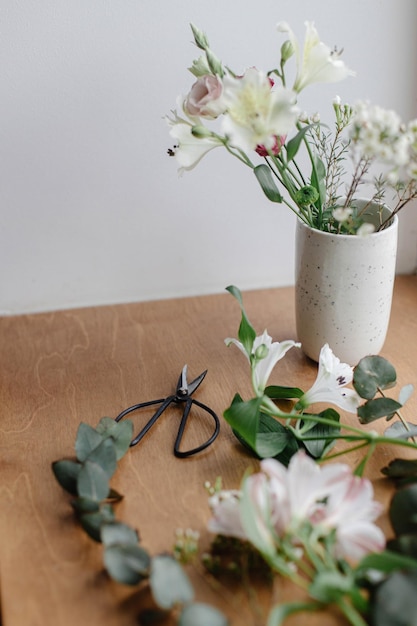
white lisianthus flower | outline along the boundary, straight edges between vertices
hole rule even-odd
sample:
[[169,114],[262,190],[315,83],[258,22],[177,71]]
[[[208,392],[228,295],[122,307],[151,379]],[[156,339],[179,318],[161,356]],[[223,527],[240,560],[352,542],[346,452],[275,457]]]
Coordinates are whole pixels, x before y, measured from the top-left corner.
[[231,343],[237,346],[249,361],[252,367],[253,381],[257,395],[262,395],[267,384],[270,375],[277,362],[284,357],[287,352],[293,347],[299,347],[302,345],[292,340],[287,340],[280,342],[272,342],[272,339],[265,330],[263,334],[256,337],[253,343],[252,352],[249,356],[243,344],[239,341],[233,338],[226,338],[225,342],[228,347]]
[[[221,139],[212,133],[202,125],[199,118],[187,116],[184,111],[184,117],[180,117],[175,110],[172,117],[167,116],[166,120],[171,129],[170,136],[174,138],[175,142],[173,152],[179,165],[179,173],[193,169],[206,154],[213,149],[223,145]],[[193,134],[193,128],[197,128],[201,131],[198,134]]]
[[349,365],[341,362],[333,353],[328,344],[325,344],[320,351],[318,372],[316,380],[313,385],[299,400],[297,404],[297,408],[304,408],[315,403],[322,402],[329,402],[349,412],[356,413],[357,408],[361,402],[360,396],[354,390],[345,388],[346,385],[352,382],[353,376],[353,368]]
[[273,150],[277,136],[286,135],[294,126],[297,120],[298,110],[295,104],[295,96],[294,92],[281,86],[273,88],[267,75],[255,68],[249,68],[242,77],[224,76],[223,81],[223,99],[227,110],[222,120],[222,128],[224,133],[229,139],[230,145],[245,152],[255,150],[257,146],[262,145],[268,150]]
[[298,93],[310,84],[322,82],[327,83],[337,82],[344,79],[350,75],[356,75],[345,64],[340,58],[340,53],[335,50],[332,50],[320,40],[317,30],[312,22],[305,22],[306,30],[303,52],[301,57],[299,43],[292,30],[286,22],[279,22],[277,26],[278,31],[287,33],[290,41],[296,53],[297,61],[297,73],[293,89]]

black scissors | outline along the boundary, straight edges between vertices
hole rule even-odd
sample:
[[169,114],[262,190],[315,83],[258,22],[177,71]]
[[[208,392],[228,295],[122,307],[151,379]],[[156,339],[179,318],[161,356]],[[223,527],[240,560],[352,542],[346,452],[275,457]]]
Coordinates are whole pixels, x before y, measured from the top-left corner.
[[[161,405],[135,438],[131,441],[130,446],[133,446],[140,442],[146,434],[162,414],[172,403],[180,405],[185,404],[184,409],[174,446],[174,455],[181,458],[189,457],[205,449],[214,442],[220,431],[220,424],[219,419],[215,412],[206,405],[191,397],[202,382],[208,370],[206,370],[188,384],[187,379],[187,366],[185,364],[179,377],[175,393],[165,398],[150,401],[133,405],[120,413],[115,419],[116,422],[120,421],[123,417],[132,412],[145,407],[159,404]],[[213,433],[207,441],[201,445],[187,451],[180,451],[179,449],[189,414],[193,403],[211,415],[215,424],[215,428]]]

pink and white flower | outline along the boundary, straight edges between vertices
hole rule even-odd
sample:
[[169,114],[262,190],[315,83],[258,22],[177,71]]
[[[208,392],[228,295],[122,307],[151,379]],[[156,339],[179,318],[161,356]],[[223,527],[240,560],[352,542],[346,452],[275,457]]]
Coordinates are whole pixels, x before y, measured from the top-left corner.
[[382,551],[385,545],[384,534],[374,522],[381,512],[382,506],[373,499],[373,487],[369,480],[354,476],[349,465],[336,463],[319,466],[303,451],[299,451],[292,458],[287,468],[274,459],[261,460],[261,471],[244,479],[241,491],[222,492],[209,500],[213,515],[208,527],[211,531],[248,540],[266,556],[272,556],[279,548],[280,541],[284,536],[291,539],[294,546],[300,543],[300,531],[304,533],[306,524],[310,524],[313,543],[335,531],[335,557],[356,561],[368,553]]
[[187,113],[192,116],[204,117],[211,119],[215,119],[225,111],[224,101],[222,97],[223,91],[223,87],[222,82],[219,77],[211,75],[206,75],[199,78],[193,85],[185,101],[184,106]]

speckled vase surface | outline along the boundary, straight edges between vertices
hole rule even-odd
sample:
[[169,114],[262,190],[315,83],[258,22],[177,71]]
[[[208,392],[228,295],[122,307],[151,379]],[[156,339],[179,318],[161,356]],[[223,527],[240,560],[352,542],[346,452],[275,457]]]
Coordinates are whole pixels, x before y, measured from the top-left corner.
[[[313,229],[298,220],[296,230],[296,320],[298,340],[302,343],[302,349],[307,356],[317,361],[322,346],[327,342],[339,360],[354,366],[366,355],[379,353],[384,344],[389,322],[395,273],[398,227],[398,219],[395,215],[390,226],[384,230],[367,236],[335,235]],[[373,221],[372,210],[367,221]]]

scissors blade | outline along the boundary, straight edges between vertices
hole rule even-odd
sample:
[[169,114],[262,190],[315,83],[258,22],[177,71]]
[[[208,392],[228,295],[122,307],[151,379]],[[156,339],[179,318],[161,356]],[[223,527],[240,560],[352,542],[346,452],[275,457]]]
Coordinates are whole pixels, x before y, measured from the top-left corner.
[[182,396],[191,396],[199,386],[207,373],[207,369],[203,372],[192,381],[189,384],[187,381],[187,372],[188,366],[184,365],[177,384],[177,395]]

